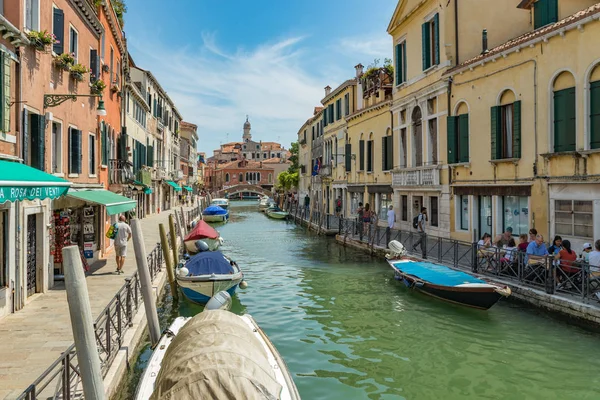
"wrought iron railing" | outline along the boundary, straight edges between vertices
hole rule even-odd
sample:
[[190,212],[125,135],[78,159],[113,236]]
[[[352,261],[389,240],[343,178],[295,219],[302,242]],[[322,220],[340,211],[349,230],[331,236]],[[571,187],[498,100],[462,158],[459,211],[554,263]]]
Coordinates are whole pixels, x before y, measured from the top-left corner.
[[[121,346],[125,334],[132,325],[132,321],[143,302],[141,294],[139,277],[137,271],[130,277],[125,279],[125,283],[97,318],[94,327],[103,377],[107,374]],[[83,394],[75,344],[73,344],[16,399],[18,400],[61,399],[82,399]],[[153,281],[162,269],[163,257],[161,246],[159,242],[147,257],[148,267]]]

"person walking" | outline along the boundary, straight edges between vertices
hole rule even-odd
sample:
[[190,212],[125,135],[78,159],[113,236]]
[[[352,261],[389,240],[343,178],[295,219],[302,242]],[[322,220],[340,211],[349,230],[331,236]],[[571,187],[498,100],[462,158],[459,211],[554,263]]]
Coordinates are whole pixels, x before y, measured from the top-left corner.
[[417,221],[417,230],[420,236],[419,240],[413,245],[413,251],[416,251],[416,246],[420,246],[423,259],[427,259],[427,235],[425,231],[425,225],[428,220],[427,213],[427,208],[422,206],[421,212],[418,216]]
[[306,214],[308,214],[310,205],[310,198],[308,194],[306,194],[304,198],[304,205]]
[[362,242],[363,234],[363,219],[364,211],[363,204],[364,203],[360,202],[359,203],[357,211],[357,222],[359,237]]
[[391,231],[394,227],[395,219],[395,212],[393,209],[393,205],[390,205],[387,214],[387,219],[388,225],[386,229],[386,243],[389,244],[391,237]]
[[117,232],[114,241],[115,251],[116,257],[117,267],[116,274],[123,274],[123,268],[127,251],[127,245],[132,236],[131,227],[126,223],[126,219],[124,215],[119,216],[119,221],[115,225]]
[[341,197],[338,196],[337,200],[336,201],[335,213],[338,218],[341,212],[342,206],[342,202]]

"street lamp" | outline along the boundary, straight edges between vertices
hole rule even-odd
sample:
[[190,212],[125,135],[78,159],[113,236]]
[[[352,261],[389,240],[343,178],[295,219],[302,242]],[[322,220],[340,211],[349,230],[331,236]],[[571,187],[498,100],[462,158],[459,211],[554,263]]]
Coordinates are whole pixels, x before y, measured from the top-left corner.
[[96,111],[97,116],[106,116],[107,114],[105,107],[104,102],[101,95],[85,95],[63,94],[44,94],[44,109],[54,107],[59,105],[63,103],[68,100],[76,101],[77,97],[86,97],[90,98],[93,97],[97,97],[100,99]]

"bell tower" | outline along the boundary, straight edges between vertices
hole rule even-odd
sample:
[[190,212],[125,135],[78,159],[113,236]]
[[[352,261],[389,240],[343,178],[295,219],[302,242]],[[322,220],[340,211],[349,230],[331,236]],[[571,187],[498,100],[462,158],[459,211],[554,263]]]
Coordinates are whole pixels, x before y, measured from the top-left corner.
[[246,120],[243,126],[243,141],[246,142],[250,141],[252,139],[251,132],[251,123],[250,125],[248,118],[248,114],[246,117]]

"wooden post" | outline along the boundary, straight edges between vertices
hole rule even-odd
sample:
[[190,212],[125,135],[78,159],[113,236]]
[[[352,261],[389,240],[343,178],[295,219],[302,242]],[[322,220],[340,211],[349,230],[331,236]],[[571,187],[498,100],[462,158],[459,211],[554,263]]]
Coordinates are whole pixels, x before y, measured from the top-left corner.
[[187,229],[188,224],[189,222],[186,217],[183,206],[180,208],[181,214],[182,222],[184,229],[184,233]]
[[171,258],[171,254],[169,250],[169,245],[165,229],[163,223],[159,224],[159,229],[161,241],[161,245],[165,261],[169,283],[171,288],[171,292],[174,298],[178,297],[177,287],[175,282],[174,269]]
[[[175,223],[173,215],[169,215],[169,228],[171,237],[171,241],[173,258],[173,264],[176,268],[179,264],[179,260],[178,257],[179,255],[177,243],[177,236],[175,233]],[[183,241],[182,244],[183,246]]]
[[178,229],[178,233],[180,237],[181,242],[183,243],[185,236],[184,231],[185,233],[185,230],[183,226],[184,224],[183,216],[180,216],[176,209],[174,211],[175,215],[175,219],[177,220]]
[[85,276],[78,246],[74,245],[62,248],[66,292],[73,334],[76,349],[85,400],[105,400],[105,395],[99,356],[94,329],[94,325]]
[[146,251],[143,238],[143,233],[138,219],[132,219],[131,222],[133,245],[136,259],[138,275],[140,282],[144,305],[152,347],[156,346],[160,339],[160,327],[156,307],[155,300],[152,293],[152,283],[148,266]]

